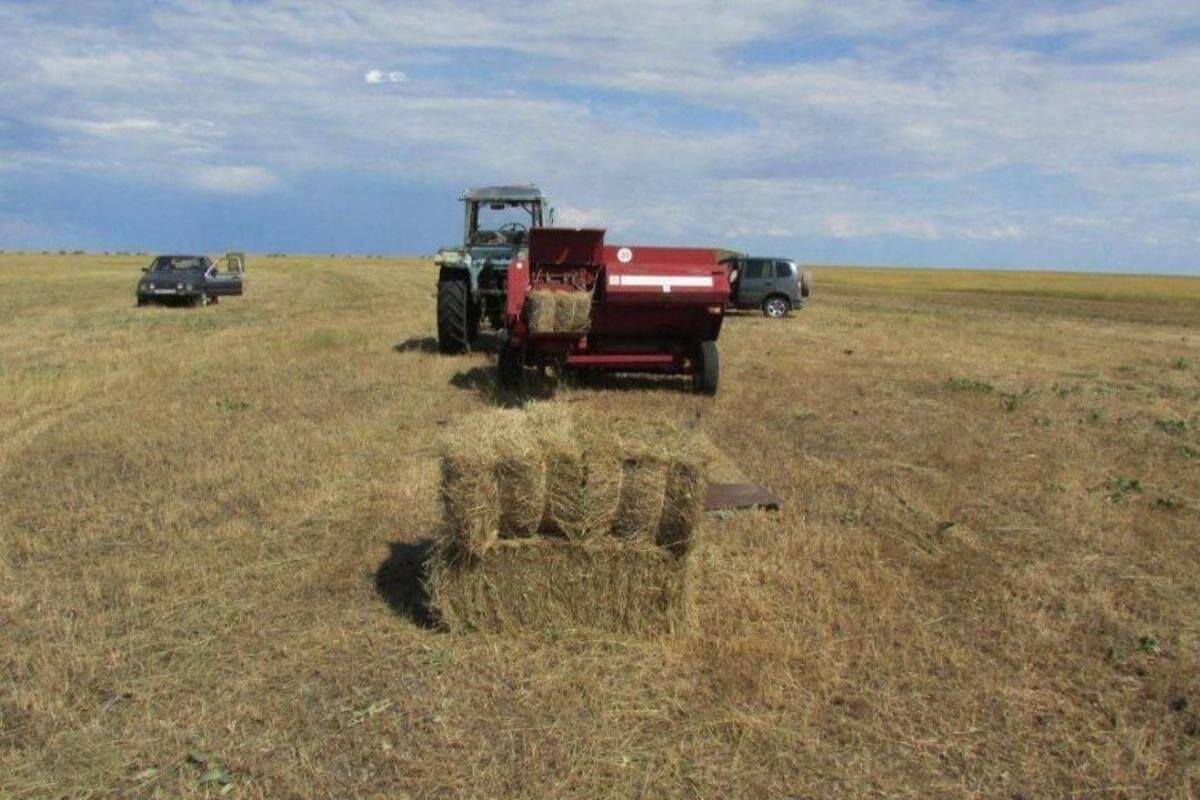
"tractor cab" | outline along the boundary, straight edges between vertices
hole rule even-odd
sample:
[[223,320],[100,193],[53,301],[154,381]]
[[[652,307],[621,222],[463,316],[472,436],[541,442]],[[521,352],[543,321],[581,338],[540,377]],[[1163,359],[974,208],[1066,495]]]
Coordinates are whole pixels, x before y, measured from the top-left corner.
[[518,247],[526,240],[531,229],[542,227],[545,200],[540,190],[532,186],[515,186],[511,187],[487,187],[465,191],[461,196],[465,209],[464,244],[468,247],[505,247],[511,249]]
[[553,223],[553,212],[540,189],[534,185],[484,186],[465,191],[459,196],[464,205],[464,239],[460,246],[441,248],[433,259],[438,269],[438,337],[440,350],[450,353],[466,351],[478,334],[480,321],[487,320],[496,331],[502,329],[508,265],[517,251],[526,245],[531,230]]

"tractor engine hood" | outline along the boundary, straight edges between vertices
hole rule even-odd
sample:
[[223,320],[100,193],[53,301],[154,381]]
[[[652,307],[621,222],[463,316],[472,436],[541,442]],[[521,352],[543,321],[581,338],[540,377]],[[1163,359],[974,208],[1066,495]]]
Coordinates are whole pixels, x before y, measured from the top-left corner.
[[505,267],[511,259],[516,248],[506,245],[474,245],[467,247],[441,248],[434,256],[435,265],[444,266],[460,266],[479,265],[489,261],[496,266]]

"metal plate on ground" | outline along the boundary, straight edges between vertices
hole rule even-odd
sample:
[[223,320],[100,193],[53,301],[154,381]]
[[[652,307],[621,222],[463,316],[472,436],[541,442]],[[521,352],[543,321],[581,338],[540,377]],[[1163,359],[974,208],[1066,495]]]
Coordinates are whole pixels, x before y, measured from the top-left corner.
[[751,483],[734,483],[708,482],[705,501],[705,511],[729,509],[750,509],[755,508],[773,511],[778,511],[781,505],[781,500],[769,490],[763,486]]

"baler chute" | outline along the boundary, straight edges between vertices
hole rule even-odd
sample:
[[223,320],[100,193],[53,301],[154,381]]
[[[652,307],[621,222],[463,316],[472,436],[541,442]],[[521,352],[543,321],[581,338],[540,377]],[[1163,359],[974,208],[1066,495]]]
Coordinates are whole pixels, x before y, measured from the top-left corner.
[[[715,394],[720,371],[716,344],[729,294],[728,274],[711,249],[660,247],[620,247],[604,245],[604,230],[540,228],[530,232],[528,246],[517,253],[509,266],[504,339],[500,352],[499,377],[504,388],[519,388],[526,366],[627,373],[691,374],[696,391]],[[564,324],[544,322],[543,305],[568,308]]]

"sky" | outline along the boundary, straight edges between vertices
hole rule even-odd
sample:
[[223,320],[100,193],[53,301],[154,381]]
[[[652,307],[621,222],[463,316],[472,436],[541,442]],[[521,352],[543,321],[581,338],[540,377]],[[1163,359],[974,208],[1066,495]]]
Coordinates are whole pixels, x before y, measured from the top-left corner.
[[1193,0],[927,2],[923,0],[536,0],[528,2],[192,0],[0,2],[0,249],[184,250],[277,252],[427,253],[461,238],[460,190],[495,183],[537,183],[552,198],[560,225],[606,227],[609,242],[719,246],[806,262],[1200,273],[1200,11]]

